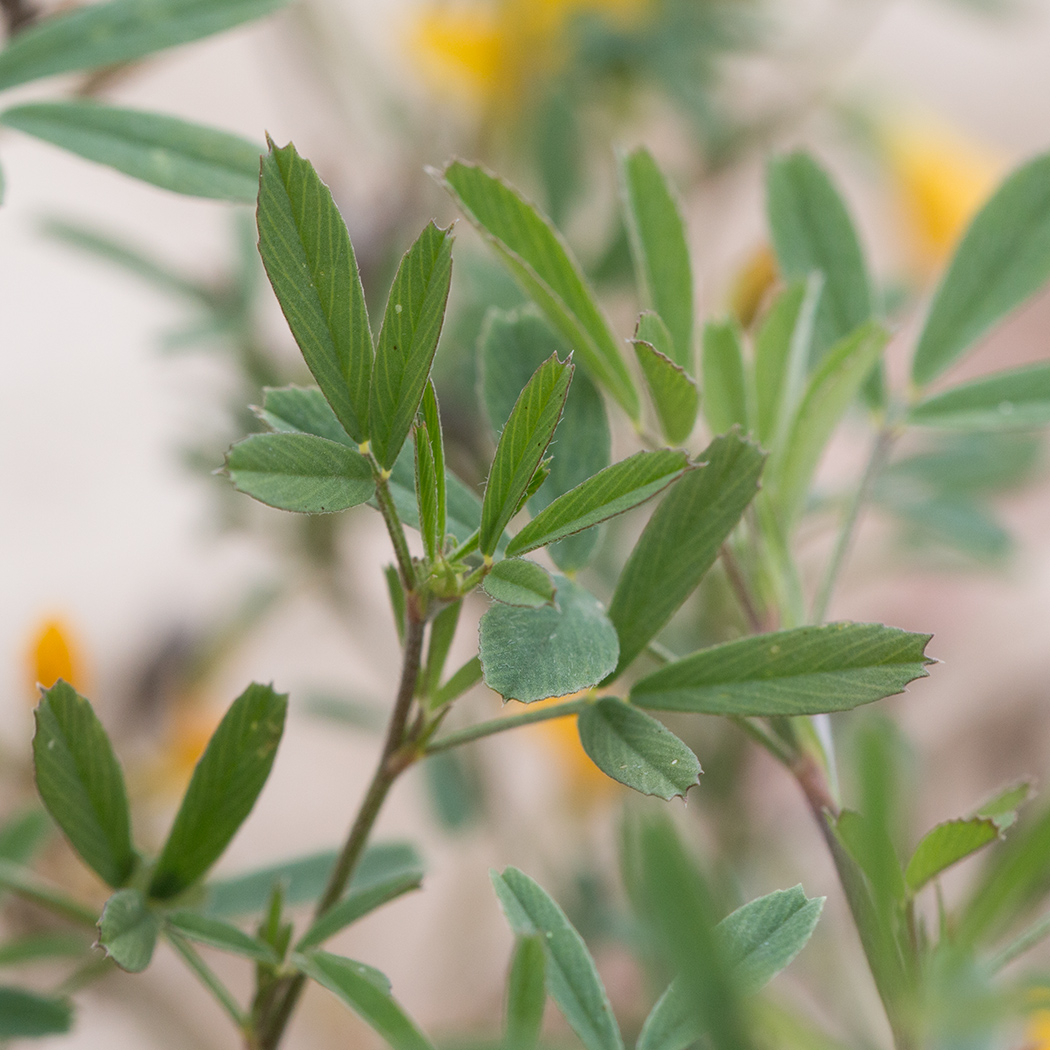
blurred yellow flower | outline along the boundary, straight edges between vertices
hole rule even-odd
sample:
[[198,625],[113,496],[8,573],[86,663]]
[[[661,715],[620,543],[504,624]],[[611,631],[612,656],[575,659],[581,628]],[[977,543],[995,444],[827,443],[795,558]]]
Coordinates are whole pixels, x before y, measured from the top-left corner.
[[60,678],[82,692],[85,688],[83,663],[72,637],[72,633],[67,624],[56,618],[50,618],[41,624],[31,640],[27,655],[30,695],[36,697],[37,687],[50,688]]
[[1043,1008],[1037,1010],[1030,1016],[1026,1030],[1026,1038],[1023,1050],[1050,1050],[1050,1009]]
[[755,320],[778,279],[778,268],[771,246],[763,243],[751,252],[738,271],[734,274],[728,295],[728,308],[746,330]]
[[162,794],[180,795],[185,789],[193,772],[220,720],[219,715],[191,703],[175,709],[161,746],[162,750],[149,778],[151,787]]

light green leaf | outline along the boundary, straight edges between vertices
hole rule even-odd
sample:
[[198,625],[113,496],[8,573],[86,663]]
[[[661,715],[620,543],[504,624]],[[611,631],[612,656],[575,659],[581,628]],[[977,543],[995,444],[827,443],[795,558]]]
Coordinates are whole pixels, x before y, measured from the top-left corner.
[[179,0],[113,0],[107,3],[93,4],[50,17],[24,30],[11,39],[0,53],[0,89],[54,74],[121,64],[169,47],[206,37],[280,9],[288,0]]
[[515,190],[479,167],[453,162],[443,171],[443,181],[466,215],[488,241],[522,287],[542,309],[550,322],[579,356],[592,378],[605,387],[633,420],[639,417],[640,403],[616,340],[584,279],[582,271],[558,233]]
[[0,985],[0,1039],[33,1038],[69,1033],[73,1023],[73,1007],[66,998],[41,994],[20,988]]
[[90,953],[91,943],[83,937],[74,934],[54,933],[34,933],[0,944],[0,967],[13,966],[20,966],[39,961],[52,961],[59,958],[74,958],[86,956]]
[[671,344],[670,336],[658,315],[644,312],[640,317],[632,344],[641,367],[663,432],[669,442],[676,445],[682,444],[692,432],[699,406],[699,394],[695,382],[685,369],[670,357]]
[[709,322],[704,326],[702,348],[702,374],[705,418],[714,434],[723,433],[738,424],[745,433],[748,429],[747,393],[743,353],[739,328],[735,321]]
[[294,956],[293,961],[302,972],[337,996],[387,1041],[394,1050],[433,1050],[432,1044],[410,1019],[388,991],[376,982],[375,971],[361,963],[322,951],[312,951],[302,955]]
[[378,338],[369,399],[369,435],[373,451],[381,466],[390,470],[396,460],[418,410],[427,384],[443,321],[450,285],[452,264],[451,253],[453,237],[449,229],[441,229],[431,222],[403,257],[390,290],[382,328]]
[[590,527],[642,504],[682,477],[690,468],[687,453],[668,450],[659,450],[650,452],[640,452],[608,467],[551,503],[515,535],[506,548],[508,556],[528,552]]
[[426,431],[434,464],[436,505],[435,512],[436,521],[434,529],[439,550],[443,547],[448,527],[448,487],[442,429],[438,402],[433,382],[428,381],[421,404],[421,415]]
[[364,503],[374,494],[375,485],[370,464],[357,450],[349,446],[310,434],[296,433],[255,434],[233,446],[227,454],[226,470],[237,489],[272,507],[304,513],[333,513]]
[[507,981],[505,1033],[503,1044],[504,1050],[535,1050],[538,1044],[546,1001],[546,955],[541,934],[517,936],[512,962]]
[[438,485],[433,450],[426,424],[419,420],[414,427],[415,477],[418,517],[426,558],[431,562],[435,561],[439,552],[441,541],[438,536]]
[[947,821],[938,825],[926,834],[919,843],[905,870],[905,878],[910,892],[915,893],[949,867],[1000,837],[1000,827],[992,817],[975,817]]
[[779,266],[785,278],[791,281],[805,280],[812,271],[823,273],[824,287],[815,318],[810,363],[815,366],[830,349],[872,317],[872,299],[869,280],[859,240],[845,205],[825,172],[808,154],[798,152],[770,161],[767,173],[767,201],[769,222]]
[[198,881],[223,852],[253,807],[268,777],[283,730],[288,696],[276,693],[271,686],[252,684],[236,699],[216,729],[196,767],[150,882],[149,895],[161,899],[171,898]]
[[227,922],[191,911],[183,910],[166,915],[166,923],[191,940],[228,952],[276,966],[280,961],[272,948],[267,944]]
[[41,700],[35,711],[36,731],[32,742],[37,787],[46,808],[82,859],[111,887],[124,886],[135,866],[127,796],[122,772],[106,733],[88,701],[61,679],[52,688],[43,691]]
[[941,374],[997,322],[1036,292],[1050,276],[1050,154],[1044,154],[1025,164],[1007,178],[970,224],[934,297],[917,346],[912,367],[912,378],[917,385],[924,386]]
[[483,582],[483,588],[489,596],[504,604],[532,608],[554,604],[555,586],[550,574],[540,566],[530,561],[518,558],[507,558],[496,563]]
[[620,158],[621,191],[625,207],[626,225],[638,280],[644,299],[665,323],[672,339],[672,352],[666,355],[689,374],[694,368],[692,339],[693,331],[693,279],[684,226],[674,193],[649,152],[642,147]]
[[693,752],[668,729],[654,718],[614,697],[602,697],[587,707],[578,717],[578,732],[583,749],[599,768],[611,778],[644,794],[655,795],[665,800],[678,796],[684,797],[689,789],[699,783],[700,764]]
[[583,588],[565,578],[557,577],[556,607],[525,608],[496,604],[485,613],[480,622],[480,657],[486,684],[504,697],[526,703],[554,696],[562,696],[597,684],[615,667],[618,651],[616,633],[599,602]]
[[349,234],[329,191],[307,159],[301,158],[291,143],[282,149],[270,142],[270,153],[263,158],[258,194],[259,251],[272,286],[304,359],[346,433],[359,444],[368,438],[369,395],[373,360],[372,338],[357,264]]
[[931,636],[910,633],[883,625],[846,622],[787,630],[748,637],[698,651],[640,679],[631,690],[631,701],[644,708],[727,715],[788,716],[846,710],[901,692],[910,681],[927,675],[924,649]]
[[552,898],[533,880],[516,868],[508,867],[502,874],[492,873],[492,881],[509,924],[519,937],[541,936],[547,958],[547,988],[566,1020],[588,1050],[622,1050],[623,1042],[605,991],[592,959],[581,937]]
[[973,815],[993,819],[1001,832],[1010,827],[1016,822],[1018,809],[1029,799],[1032,793],[1032,784],[1026,780],[1004,789],[975,809]]
[[116,891],[107,901],[99,921],[99,944],[118,966],[128,972],[137,973],[146,969],[152,957],[160,927],[160,920],[147,906],[142,893],[138,889],[129,888]]
[[560,361],[554,354],[537,369],[520,395],[500,436],[484,493],[478,550],[485,555],[491,555],[495,550],[504,530],[520,504],[558,424],[572,377],[573,365]]
[[27,103],[0,112],[0,123],[149,183],[182,194],[251,204],[256,198],[261,147],[238,136],[162,114],[112,107],[89,101]]
[[446,661],[453,642],[463,604],[462,600],[456,600],[447,605],[436,614],[431,622],[425,667],[423,671],[421,682],[423,695],[431,696],[438,687],[443,674]]
[[988,376],[955,387],[925,399],[912,408],[907,416],[910,424],[960,430],[979,431],[1014,429],[1042,426],[1050,423],[1050,364],[1041,363]]
[[935,494],[917,499],[883,493],[878,496],[879,502],[899,517],[907,525],[907,535],[914,541],[944,545],[981,562],[994,563],[1003,561],[1011,552],[1013,544],[1009,534],[984,505],[965,494],[959,496]]
[[654,512],[618,580],[609,611],[620,641],[620,655],[615,674],[619,674],[648,644],[692,592],[713,563],[721,547],[757,491],[764,455],[757,447],[732,433],[716,438],[701,456],[701,465],[680,479]]
[[53,825],[44,809],[35,803],[12,813],[0,827],[0,859],[19,864],[28,864],[53,830]]
[[344,444],[356,450],[358,443],[347,434],[320,389],[315,387],[305,388],[292,385],[280,388],[265,388],[263,407],[254,411],[273,431],[280,433],[302,433],[309,434]]

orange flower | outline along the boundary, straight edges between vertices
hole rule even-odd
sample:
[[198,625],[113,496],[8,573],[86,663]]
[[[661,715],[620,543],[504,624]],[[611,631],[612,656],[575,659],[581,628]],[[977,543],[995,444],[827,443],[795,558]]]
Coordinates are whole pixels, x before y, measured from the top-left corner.
[[60,678],[81,691],[85,689],[83,666],[76,644],[71,640],[72,634],[67,624],[56,618],[51,618],[42,623],[33,637],[27,655],[30,694],[35,696],[38,687],[49,688]]

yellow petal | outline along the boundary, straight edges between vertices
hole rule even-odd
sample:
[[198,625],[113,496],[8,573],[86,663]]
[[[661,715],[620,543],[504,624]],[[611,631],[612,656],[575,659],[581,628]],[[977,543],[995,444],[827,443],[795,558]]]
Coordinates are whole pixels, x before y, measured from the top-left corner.
[[28,658],[30,681],[30,694],[35,695],[37,685],[49,689],[60,678],[82,692],[84,688],[82,664],[76,645],[71,641],[72,633],[66,624],[56,618],[44,621],[34,636],[29,648]]

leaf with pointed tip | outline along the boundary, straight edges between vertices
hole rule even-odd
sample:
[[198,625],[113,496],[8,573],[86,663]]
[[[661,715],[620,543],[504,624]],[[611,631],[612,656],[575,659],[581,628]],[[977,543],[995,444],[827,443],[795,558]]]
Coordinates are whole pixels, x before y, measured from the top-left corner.
[[674,361],[670,353],[672,349],[670,336],[660,317],[653,313],[643,313],[640,317],[632,343],[648,387],[663,433],[669,442],[676,445],[683,443],[689,436],[694,426],[699,406],[699,394],[695,382],[685,369]]
[[641,678],[631,689],[631,701],[648,709],[746,716],[789,716],[847,710],[901,692],[910,681],[926,676],[925,666],[931,661],[923,653],[931,635],[915,634],[882,625],[845,622],[792,629],[749,637],[703,649]]
[[1000,829],[998,823],[990,817],[977,816],[947,821],[936,826],[921,839],[905,869],[905,877],[909,890],[914,894],[949,867],[1000,837]]
[[435,478],[436,516],[435,531],[439,549],[443,546],[447,531],[448,503],[448,487],[442,429],[439,406],[433,381],[428,381],[421,404],[421,414],[430,444],[431,453],[434,463]]
[[704,326],[702,346],[702,371],[705,417],[713,433],[723,433],[738,424],[745,433],[748,429],[747,395],[743,354],[739,327],[734,320],[720,323],[710,322]]
[[147,969],[152,957],[161,923],[157,915],[150,911],[142,894],[138,889],[127,888],[116,891],[107,901],[99,921],[99,943],[109,957],[126,972],[137,973]]
[[270,773],[283,730],[288,696],[276,693],[272,687],[253,683],[235,700],[216,729],[194,771],[171,830],[156,865],[148,888],[151,898],[170,899],[198,881],[223,852],[251,810]]
[[188,910],[182,910],[166,915],[165,922],[188,939],[228,952],[276,966],[280,961],[271,946],[224,921]]
[[643,794],[658,796],[666,801],[676,796],[684,797],[689,789],[699,783],[700,764],[693,752],[673,733],[654,718],[614,697],[601,697],[579,714],[577,725],[581,744],[594,763],[611,778]]
[[512,962],[507,981],[505,1033],[503,1044],[504,1050],[535,1050],[538,1044],[546,1001],[546,956],[542,935],[538,934],[517,936]]
[[492,555],[507,525],[519,506],[558,424],[572,377],[573,365],[559,361],[556,355],[552,355],[535,372],[518,398],[500,437],[485,488],[478,548],[483,555]]
[[509,557],[496,563],[483,582],[483,588],[489,596],[504,604],[532,608],[554,604],[555,588],[550,574],[540,566],[525,559]]
[[[446,471],[446,530],[460,543],[464,542],[480,527],[482,501],[472,490],[451,472]],[[399,517],[404,524],[419,529],[417,498],[415,494],[414,448],[406,444],[394,465],[389,482],[392,497]]]
[[1050,423],[1050,364],[1040,363],[1018,369],[986,376],[952,388],[925,399],[913,407],[908,415],[908,422],[915,425],[970,431],[1006,430],[1043,426]]
[[73,1023],[73,1007],[65,997],[45,995],[25,989],[0,985],[0,1039],[33,1038],[69,1033]]
[[43,694],[35,713],[36,731],[32,742],[37,788],[46,807],[80,857],[109,885],[115,888],[124,885],[135,867],[128,802],[122,771],[105,731],[88,701],[61,679]]
[[374,494],[375,485],[370,464],[356,449],[347,445],[305,433],[255,434],[232,446],[227,455],[226,470],[237,489],[270,506],[285,510],[313,514],[338,512],[365,502]]
[[640,408],[638,396],[615,339],[591,292],[579,266],[556,230],[509,185],[478,167],[456,161],[446,167],[441,178],[467,216],[488,241],[522,287],[542,309],[550,322],[564,337],[596,381],[606,388],[632,419],[638,419]]
[[293,385],[280,388],[264,388],[263,407],[254,409],[257,416],[276,433],[305,433],[347,445],[357,450],[358,444],[345,431],[320,389],[315,387],[306,388]]
[[357,263],[347,229],[330,192],[307,159],[300,157],[292,144],[280,148],[271,143],[270,153],[263,158],[258,196],[259,251],[270,282],[305,361],[343,428],[358,444],[368,437],[369,386],[373,362],[372,338]]
[[1050,154],[1044,154],[1019,167],[1000,186],[970,224],[933,299],[912,362],[912,379],[919,387],[928,384],[973,346],[992,326],[1034,294],[1050,276]]
[[433,451],[426,424],[418,420],[414,427],[415,485],[419,525],[426,557],[431,563],[437,558],[440,542],[438,535],[438,501],[436,468]]
[[672,350],[666,355],[689,374],[693,368],[693,279],[684,225],[674,193],[650,153],[642,147],[620,157],[621,194],[625,205],[626,225],[639,286],[645,299],[665,323],[671,336]]
[[540,936],[547,958],[547,986],[551,996],[587,1050],[622,1050],[623,1042],[605,991],[592,959],[581,937],[552,898],[533,880],[516,868],[508,867],[502,874],[492,873],[491,878],[505,915],[514,932],[520,937]]
[[658,450],[638,453],[608,467],[550,504],[516,534],[506,547],[508,556],[528,552],[590,527],[642,504],[682,477],[691,468],[687,453],[668,450]]
[[1001,831],[1012,826],[1017,821],[1017,811],[1032,795],[1032,784],[1026,780],[1002,790],[975,809],[973,815],[993,819]]
[[679,480],[653,513],[620,576],[608,612],[619,636],[620,654],[615,674],[619,674],[648,644],[692,592],[713,563],[721,547],[758,490],[758,482],[765,456],[756,446],[732,432],[715,439],[702,454],[700,465]]

